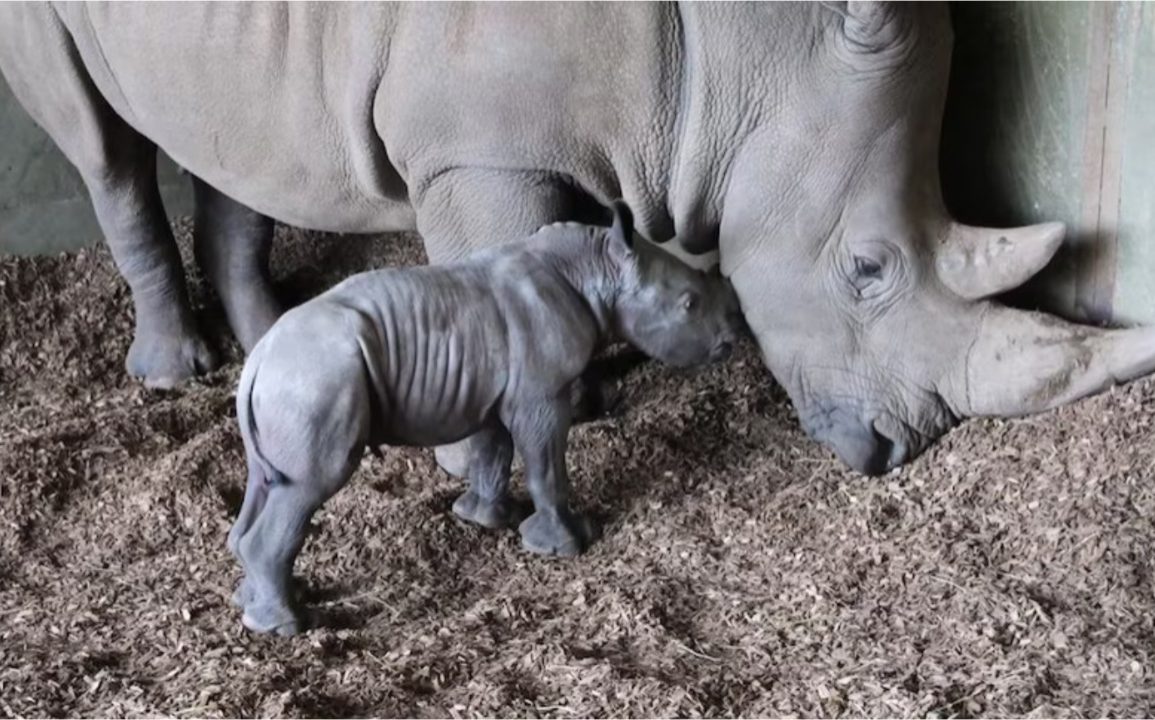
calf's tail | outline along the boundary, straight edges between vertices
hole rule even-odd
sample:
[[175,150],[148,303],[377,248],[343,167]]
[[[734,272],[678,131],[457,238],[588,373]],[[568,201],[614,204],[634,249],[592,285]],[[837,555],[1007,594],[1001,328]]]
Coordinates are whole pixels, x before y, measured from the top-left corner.
[[[258,433],[252,407],[251,398],[256,376],[260,362],[260,346],[250,356],[243,369],[237,392],[237,417],[245,449],[248,469],[248,476],[242,506],[226,543],[236,557],[241,558],[239,550],[241,540],[253,525],[263,509],[270,485],[284,482],[284,476],[271,465],[260,449]],[[242,596],[237,602],[243,606],[246,601]]]
[[[259,434],[251,402],[253,388],[260,363],[260,354],[255,350],[244,366],[239,382],[236,400],[238,421],[249,465],[250,483],[256,481],[271,485],[284,482],[285,478],[267,459],[261,451],[259,440]],[[261,477],[252,477],[257,473]]]

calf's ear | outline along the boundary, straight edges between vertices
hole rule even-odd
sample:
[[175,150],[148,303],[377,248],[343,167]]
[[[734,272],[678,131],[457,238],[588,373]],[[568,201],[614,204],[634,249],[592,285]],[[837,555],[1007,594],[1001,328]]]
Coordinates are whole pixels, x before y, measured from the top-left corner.
[[610,204],[613,215],[613,222],[609,233],[611,242],[615,247],[630,254],[634,247],[634,227],[632,213],[624,200],[619,199]]

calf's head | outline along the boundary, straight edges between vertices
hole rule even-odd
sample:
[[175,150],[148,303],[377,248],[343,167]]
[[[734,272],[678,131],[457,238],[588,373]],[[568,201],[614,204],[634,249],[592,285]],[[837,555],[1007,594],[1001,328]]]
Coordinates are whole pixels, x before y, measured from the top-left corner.
[[718,271],[704,272],[690,267],[656,246],[635,237],[630,210],[622,201],[612,204],[614,219],[612,227],[606,230],[605,249],[615,269],[616,286],[613,293],[612,312],[616,333],[646,354],[670,365],[684,367],[720,360],[728,355],[744,326],[737,298],[732,286]]
[[1050,316],[1010,309],[990,299],[1026,281],[1048,262],[1063,240],[1063,226],[1054,223],[1004,230],[964,226],[949,218],[939,190],[937,154],[950,51],[950,34],[945,8],[921,3],[900,6],[852,3],[846,10],[829,4],[813,8],[816,20],[800,87],[772,127],[758,127],[737,153],[724,199],[720,238],[722,269],[734,282],[744,314],[771,371],[790,394],[805,429],[855,469],[868,474],[882,473],[910,460],[965,416],[1018,416],[1052,407],[1155,370],[1155,330],[1107,331],[1068,324]]

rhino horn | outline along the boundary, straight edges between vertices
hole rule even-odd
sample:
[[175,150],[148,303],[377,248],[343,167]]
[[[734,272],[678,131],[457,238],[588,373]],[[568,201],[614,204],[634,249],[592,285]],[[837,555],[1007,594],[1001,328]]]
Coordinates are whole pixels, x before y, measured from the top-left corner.
[[1061,223],[1051,222],[1010,229],[998,229],[952,224],[936,256],[936,271],[939,278],[947,288],[963,299],[976,300],[999,294],[1018,287],[1042,269],[1050,261],[1061,245],[1065,234],[1065,226]]
[[958,415],[1011,417],[1037,413],[1103,391],[1113,386],[1155,372],[1155,327],[1109,330],[1069,323],[1051,315],[1014,309],[987,302],[976,339],[966,355],[960,382],[953,384],[950,400]]

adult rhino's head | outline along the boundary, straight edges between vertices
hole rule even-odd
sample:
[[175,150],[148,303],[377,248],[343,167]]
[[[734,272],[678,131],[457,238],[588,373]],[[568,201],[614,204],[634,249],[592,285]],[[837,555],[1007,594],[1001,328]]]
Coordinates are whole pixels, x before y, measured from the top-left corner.
[[1069,324],[1052,317],[1008,308],[990,299],[1021,284],[1046,265],[1063,240],[1063,225],[1054,223],[1010,229],[967,227],[950,219],[940,193],[937,156],[952,38],[944,6],[917,4],[822,6],[810,41],[797,44],[807,56],[772,125],[760,125],[737,153],[724,198],[720,237],[722,269],[731,277],[768,366],[790,394],[806,430],[854,468],[869,475],[884,472],[911,459],[965,416],[1016,416],[1043,410],[1155,370],[1155,332],[1146,329],[1110,332]]

